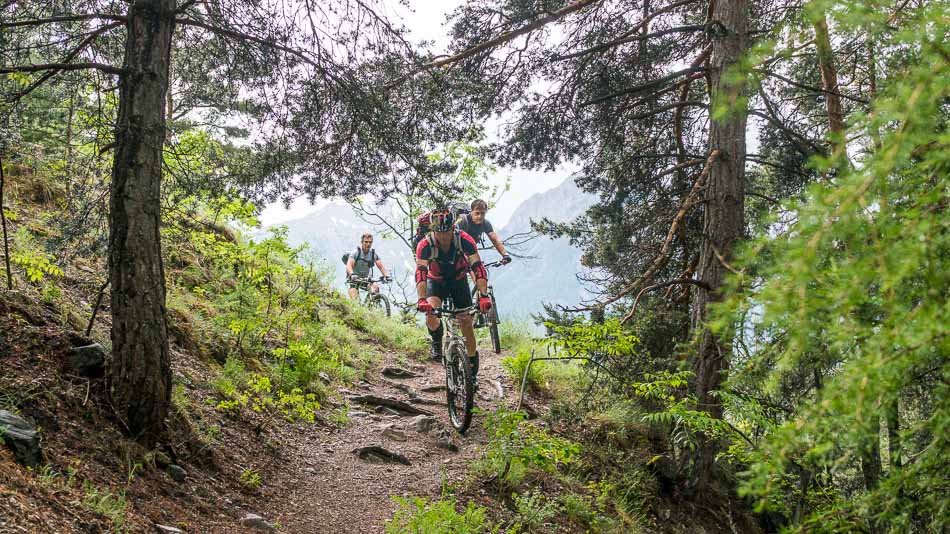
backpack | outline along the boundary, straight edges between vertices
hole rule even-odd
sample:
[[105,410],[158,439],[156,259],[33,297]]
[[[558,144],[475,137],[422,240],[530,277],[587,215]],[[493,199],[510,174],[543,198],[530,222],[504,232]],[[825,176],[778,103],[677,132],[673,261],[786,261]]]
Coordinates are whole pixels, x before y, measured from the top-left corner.
[[[350,257],[350,253],[349,252],[342,254],[342,262],[344,265],[347,264]],[[375,250],[374,248],[370,250],[369,257],[372,258],[376,258]],[[354,261],[360,261],[360,254],[363,249],[359,248],[358,253]]]

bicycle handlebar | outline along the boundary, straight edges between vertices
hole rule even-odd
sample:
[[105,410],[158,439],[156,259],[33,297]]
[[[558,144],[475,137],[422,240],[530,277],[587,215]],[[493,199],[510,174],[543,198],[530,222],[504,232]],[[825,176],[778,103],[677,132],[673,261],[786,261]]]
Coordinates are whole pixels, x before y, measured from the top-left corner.
[[354,275],[350,277],[350,281],[358,283],[367,283],[365,284],[374,283],[389,283],[391,280],[391,278],[387,279],[388,278],[379,278],[375,279],[371,278],[365,278]]
[[486,268],[494,268],[506,265],[506,263],[505,263],[500,260],[484,264]]
[[437,317],[441,317],[446,316],[451,317],[468,314],[469,315],[474,315],[478,312],[478,308],[473,305],[460,309],[439,307],[441,308],[432,308],[431,314]]

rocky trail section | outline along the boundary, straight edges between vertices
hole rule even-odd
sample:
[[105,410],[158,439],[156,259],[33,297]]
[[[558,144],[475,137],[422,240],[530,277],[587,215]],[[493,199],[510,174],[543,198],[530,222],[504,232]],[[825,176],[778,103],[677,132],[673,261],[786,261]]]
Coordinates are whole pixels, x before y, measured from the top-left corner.
[[[339,431],[316,426],[304,431],[287,447],[286,460],[280,471],[281,488],[268,497],[272,507],[267,518],[280,526],[282,532],[317,533],[381,533],[395,506],[390,496],[438,496],[443,482],[459,480],[488,438],[477,415],[465,437],[457,434],[449,423],[445,402],[444,370],[438,362],[416,363],[410,368],[396,364],[394,355],[389,355],[381,367],[355,390],[348,392],[350,424]],[[485,410],[516,401],[516,393],[500,366],[501,355],[486,353],[482,357],[476,406]]]

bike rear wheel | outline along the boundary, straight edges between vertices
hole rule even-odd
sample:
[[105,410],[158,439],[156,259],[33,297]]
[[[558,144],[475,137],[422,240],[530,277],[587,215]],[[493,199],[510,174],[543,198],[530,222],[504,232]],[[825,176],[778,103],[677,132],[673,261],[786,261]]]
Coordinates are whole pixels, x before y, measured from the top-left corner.
[[463,344],[459,341],[451,341],[445,354],[446,370],[446,385],[447,403],[450,420],[454,428],[461,434],[465,434],[471,423],[474,400],[474,384],[472,371],[468,356]]
[[492,307],[487,315],[487,319],[492,346],[495,353],[497,354],[501,353],[501,348],[499,330],[499,325],[497,304],[493,292],[490,296]]
[[391,315],[391,308],[388,299],[385,295],[380,294],[370,295],[369,303],[370,301],[370,306],[380,310],[388,317]]

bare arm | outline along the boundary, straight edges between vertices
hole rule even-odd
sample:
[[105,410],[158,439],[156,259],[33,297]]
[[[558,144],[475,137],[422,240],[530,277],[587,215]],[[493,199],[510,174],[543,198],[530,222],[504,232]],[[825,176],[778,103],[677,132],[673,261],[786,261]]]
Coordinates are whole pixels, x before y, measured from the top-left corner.
[[488,290],[487,285],[487,271],[481,261],[480,256],[477,251],[475,253],[470,255],[467,258],[470,265],[479,267],[472,269],[476,279],[476,285],[481,295],[486,295]]
[[381,273],[384,277],[388,277],[389,275],[387,271],[384,266],[383,262],[379,259],[377,259],[375,264],[379,269]]
[[427,297],[426,280],[423,276],[420,275],[420,267],[423,273],[427,273],[429,261],[417,258],[416,262],[417,264],[416,288],[417,290],[418,298],[423,299]]
[[500,239],[496,232],[492,231],[487,234],[488,237],[496,249],[502,256],[506,256],[507,254],[506,250],[503,243]]
[[346,264],[346,269],[347,275],[352,275],[353,273],[353,268],[355,264],[355,260],[351,255]]

